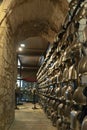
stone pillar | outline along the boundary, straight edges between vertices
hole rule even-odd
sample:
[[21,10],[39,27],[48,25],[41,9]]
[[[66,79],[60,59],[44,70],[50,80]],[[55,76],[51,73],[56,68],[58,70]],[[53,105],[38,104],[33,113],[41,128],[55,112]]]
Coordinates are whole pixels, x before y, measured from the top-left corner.
[[4,20],[2,24],[0,26],[0,130],[8,130],[8,129],[13,121],[14,119],[14,108],[15,102],[14,98],[15,94],[14,93],[17,73],[16,50],[16,46],[14,40],[14,36],[13,36],[11,31],[10,26],[7,25],[7,20]]

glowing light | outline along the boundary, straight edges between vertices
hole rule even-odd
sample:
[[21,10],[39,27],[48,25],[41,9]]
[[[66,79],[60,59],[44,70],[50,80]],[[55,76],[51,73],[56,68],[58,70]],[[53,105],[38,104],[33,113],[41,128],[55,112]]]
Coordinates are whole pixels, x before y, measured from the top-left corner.
[[22,44],[19,46],[24,47],[25,47],[25,44]]
[[22,48],[20,47],[17,49],[20,51],[22,51]]

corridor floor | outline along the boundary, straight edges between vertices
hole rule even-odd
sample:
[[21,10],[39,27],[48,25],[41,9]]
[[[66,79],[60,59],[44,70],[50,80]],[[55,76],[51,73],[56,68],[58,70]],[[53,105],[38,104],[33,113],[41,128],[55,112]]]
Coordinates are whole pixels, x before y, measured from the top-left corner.
[[56,127],[53,127],[51,122],[49,118],[48,120],[45,114],[39,105],[37,105],[37,108],[39,109],[32,109],[33,105],[34,104],[28,103],[26,103],[21,106],[19,106],[19,110],[16,110],[15,113],[15,120],[10,129],[11,130],[56,130]]

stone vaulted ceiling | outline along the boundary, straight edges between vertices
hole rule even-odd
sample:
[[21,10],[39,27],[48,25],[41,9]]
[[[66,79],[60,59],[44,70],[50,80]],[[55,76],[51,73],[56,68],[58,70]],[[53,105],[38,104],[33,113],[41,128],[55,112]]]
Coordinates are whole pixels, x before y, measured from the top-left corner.
[[9,12],[8,15],[8,19],[11,25],[13,33],[16,35],[19,41],[31,36],[34,36],[38,35],[46,38],[47,40],[51,42],[53,41],[56,34],[60,28],[60,27],[62,24],[66,14],[68,8],[68,4],[66,0],[4,0],[2,6],[2,7],[4,6],[5,11]]
[[[23,41],[25,42],[28,48],[25,48],[24,52],[22,53],[18,52],[18,49],[17,51],[22,63],[22,65],[24,65],[38,66],[39,59],[41,55],[45,53],[49,43],[53,43],[55,37],[60,29],[66,15],[68,8],[68,4],[67,0],[3,0],[0,10],[1,13],[2,9],[4,10],[2,14],[4,14],[0,17],[0,21],[4,19],[6,16],[7,20],[7,27],[9,23],[13,36],[14,34],[15,42],[15,43],[19,43],[18,44]],[[34,64],[33,62],[35,58],[37,59],[35,63],[35,65]],[[36,43],[38,47],[34,47]],[[33,37],[36,40],[34,41],[33,42]],[[38,38],[39,40],[39,45],[38,42]],[[39,46],[43,45],[42,46],[42,47]],[[26,57],[27,54],[27,59]],[[24,62],[26,61],[27,63]],[[25,55],[25,59],[24,57]],[[29,58],[29,62],[28,60]]]

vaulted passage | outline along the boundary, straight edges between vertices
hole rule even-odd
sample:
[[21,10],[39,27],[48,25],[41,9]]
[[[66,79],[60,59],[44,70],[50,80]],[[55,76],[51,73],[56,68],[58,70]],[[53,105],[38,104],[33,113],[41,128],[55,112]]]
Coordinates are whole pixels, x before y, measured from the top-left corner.
[[[87,57],[87,10],[87,0],[0,0],[0,130],[9,130],[13,122],[14,124],[11,130],[18,130],[22,129],[22,123],[20,127],[16,128],[17,122],[15,122],[15,110],[18,104],[19,110],[16,111],[16,119],[19,120],[19,126],[22,121],[27,127],[23,130],[27,130],[29,126],[30,130],[40,129],[54,130],[60,126],[62,127],[58,130],[64,129],[68,130],[68,128],[74,130],[79,130],[82,126],[83,119],[81,117],[79,128],[76,126],[71,128],[72,124],[69,120],[70,120],[69,116],[72,112],[71,109],[76,110],[80,108],[80,113],[84,105],[86,108],[86,90],[85,86],[87,85],[86,78],[87,80]],[[71,95],[72,102],[66,95],[67,91],[65,91],[69,85],[72,86],[73,90],[69,89],[73,96],[75,89],[77,93],[78,86],[84,86],[85,90],[84,91],[85,98],[84,99],[85,101],[81,100],[83,103],[75,102],[81,99],[76,92],[75,98]],[[45,116],[42,109],[38,109],[33,111],[31,107],[31,102],[35,103],[38,102],[43,109],[47,116]],[[63,116],[60,111],[62,103],[64,109],[70,110],[67,117],[65,113],[68,111],[64,111]],[[58,96],[57,94],[57,89],[61,90]],[[65,89],[62,96],[62,87]],[[52,120],[52,124],[50,122],[47,117]],[[57,127],[48,127],[53,124],[53,125]],[[43,126],[41,127],[39,124],[40,121]],[[29,104],[29,114],[27,108]],[[74,107],[70,107],[68,108],[68,104]],[[31,115],[31,121],[26,119],[30,118]],[[79,99],[75,100],[76,97],[79,97]],[[24,120],[19,117],[23,116]],[[81,94],[82,94],[83,90],[80,90]],[[34,127],[33,126],[34,120],[35,122]],[[24,103],[29,102],[30,104]],[[35,115],[35,120],[33,119]],[[72,70],[72,74],[70,73]],[[84,117],[85,119],[86,113]],[[29,125],[30,123],[33,125]],[[53,107],[56,106],[56,108]]]
[[[48,42],[53,42],[55,36],[60,28],[61,25],[68,8],[68,3],[65,1],[55,1],[55,2],[48,0],[3,0],[0,7],[0,85],[0,130],[7,130],[14,119],[14,108],[15,102],[14,104],[15,87],[17,76],[17,54],[18,54],[24,68],[21,73],[22,73],[23,77],[21,78],[31,78],[36,79],[36,74],[39,67],[38,65],[40,56],[45,54],[45,52],[49,44]],[[18,52],[18,46],[22,41],[26,42],[28,47],[23,51],[25,52]],[[63,4],[67,5],[62,9]],[[32,72],[33,68],[35,70]],[[57,14],[59,13],[60,15]],[[31,45],[28,44],[30,43]]]

